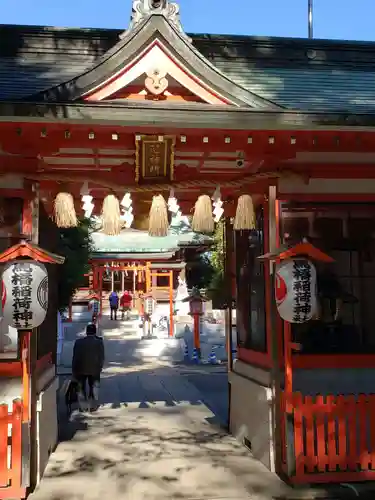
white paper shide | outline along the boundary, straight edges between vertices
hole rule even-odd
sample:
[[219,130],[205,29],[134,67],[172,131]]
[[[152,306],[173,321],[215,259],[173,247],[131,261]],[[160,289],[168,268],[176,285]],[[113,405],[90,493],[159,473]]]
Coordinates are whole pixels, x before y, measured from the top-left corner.
[[48,274],[44,265],[38,262],[31,260],[17,260],[7,264],[4,269],[2,276],[2,282],[3,292],[2,296],[3,314],[3,322],[17,329],[30,329],[38,327],[45,319],[48,307]]

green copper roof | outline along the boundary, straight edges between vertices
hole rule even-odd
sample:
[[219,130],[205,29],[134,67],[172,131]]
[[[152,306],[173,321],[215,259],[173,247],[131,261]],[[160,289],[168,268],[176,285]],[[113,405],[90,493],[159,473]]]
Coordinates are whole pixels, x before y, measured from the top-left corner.
[[177,225],[171,225],[170,230],[168,235],[164,237],[150,237],[147,232],[133,229],[123,229],[119,235],[115,236],[109,236],[99,231],[92,233],[93,247],[93,254],[116,253],[155,253],[176,252],[180,247],[209,245],[212,241],[211,237],[193,232],[186,223],[182,222]]

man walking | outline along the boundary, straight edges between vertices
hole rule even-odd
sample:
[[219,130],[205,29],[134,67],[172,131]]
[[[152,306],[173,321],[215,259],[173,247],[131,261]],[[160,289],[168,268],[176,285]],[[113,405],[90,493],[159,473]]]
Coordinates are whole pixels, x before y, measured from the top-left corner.
[[119,299],[118,295],[116,291],[112,291],[112,292],[109,297],[110,309],[110,319],[113,320],[117,320],[117,314],[119,303]]
[[[75,341],[73,352],[72,369],[74,379],[78,382],[79,388],[78,399],[81,412],[87,408],[93,411],[97,409],[99,392],[100,379],[100,375],[103,368],[104,360],[104,345],[103,340],[96,335],[96,325],[91,323],[86,328],[86,336]],[[87,384],[88,386],[88,398],[87,395]]]

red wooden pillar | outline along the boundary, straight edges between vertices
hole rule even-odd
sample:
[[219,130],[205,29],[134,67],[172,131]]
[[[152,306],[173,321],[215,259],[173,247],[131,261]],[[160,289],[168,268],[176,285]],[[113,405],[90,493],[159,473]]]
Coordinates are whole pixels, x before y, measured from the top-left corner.
[[37,245],[39,241],[39,188],[38,184],[34,183],[26,183],[25,188],[28,191],[23,203],[22,218],[22,233],[26,239],[31,241]]
[[146,294],[148,294],[150,292],[152,284],[151,281],[151,271],[150,269],[151,263],[149,262],[146,263],[146,268],[145,272],[146,276]]
[[170,321],[169,336],[173,338],[174,332],[174,309],[173,296],[174,288],[173,283],[174,285],[173,274],[173,270],[169,270],[169,292],[170,312]]
[[[266,311],[268,319],[268,325],[270,337],[270,343],[269,347],[271,352],[272,362],[271,374],[272,380],[272,388],[274,395],[273,425],[275,430],[274,435],[275,465],[275,469],[278,474],[282,474],[283,459],[285,456],[285,441],[284,410],[282,402],[282,374],[280,368],[283,352],[281,341],[282,332],[280,330],[281,322],[276,310],[276,305],[274,299],[275,265],[274,261],[270,261],[266,264],[268,267],[268,273],[269,279],[266,283],[268,300],[266,306]],[[270,185],[268,193],[268,208],[267,212],[268,226],[268,252],[275,252],[279,246],[279,204],[277,198],[277,187]]]
[[100,304],[99,313],[99,317],[101,317],[103,313],[103,273],[104,271],[102,267],[100,267],[98,271],[99,279],[99,294]]
[[32,235],[32,226],[33,228],[32,217],[33,212],[32,209],[32,200],[28,197],[26,198],[25,198],[23,202],[22,223],[22,233],[26,238],[27,239],[31,239]]
[[233,274],[234,260],[233,256],[234,250],[234,233],[232,224],[230,218],[226,217],[223,227],[224,257],[224,280],[226,291],[225,296],[226,300],[225,319],[225,331],[226,347],[228,359],[228,371],[232,371],[233,367],[233,350],[232,331],[233,327],[232,320],[232,314],[233,296]]
[[23,388],[22,393],[22,401],[23,405],[22,412],[22,422],[28,422],[30,419],[30,340],[32,333],[31,331],[27,331],[23,333],[21,348],[22,372],[22,384]]
[[93,291],[96,293],[99,287],[98,286],[98,269],[96,264],[92,264],[93,284],[92,282],[92,285]]
[[201,315],[199,314],[193,314],[193,318],[194,338],[194,347],[197,351],[199,358],[201,357],[200,333],[200,319]]

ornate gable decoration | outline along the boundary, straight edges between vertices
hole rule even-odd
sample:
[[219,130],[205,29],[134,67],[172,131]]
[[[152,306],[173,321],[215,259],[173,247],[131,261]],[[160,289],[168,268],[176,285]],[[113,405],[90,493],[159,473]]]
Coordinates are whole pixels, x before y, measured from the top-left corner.
[[[218,105],[226,105],[231,103],[227,98],[212,89],[192,75],[182,62],[178,61],[167,47],[160,40],[156,39],[139,54],[137,59],[131,59],[119,72],[92,91],[83,98],[88,101],[117,100],[128,93],[132,98],[150,97],[157,99],[169,100],[174,95],[183,95],[188,92],[196,102],[200,102]],[[133,86],[135,81],[143,82],[138,88]],[[180,87],[174,89],[171,81]],[[129,91],[133,88],[134,92]]]
[[179,6],[177,3],[166,0],[133,0],[132,11],[130,24],[127,33],[136,28],[145,21],[152,15],[162,15],[176,28],[178,32],[190,41],[190,38],[185,33],[182,27],[180,19],[180,11]]
[[218,106],[248,107],[262,109],[281,109],[277,105],[252,93],[229,78],[210,61],[202,55],[185,33],[181,25],[177,3],[166,0],[133,0],[130,27],[123,34],[120,41],[106,54],[101,57],[91,68],[80,76],[42,93],[39,97],[44,100],[65,101],[81,100],[95,102],[106,100],[126,101],[137,100],[147,100],[181,102],[194,106],[198,104],[208,104]]

